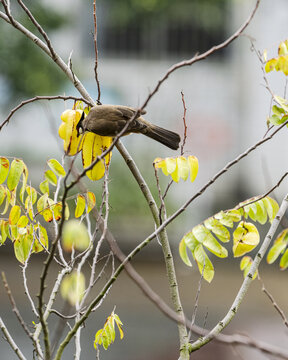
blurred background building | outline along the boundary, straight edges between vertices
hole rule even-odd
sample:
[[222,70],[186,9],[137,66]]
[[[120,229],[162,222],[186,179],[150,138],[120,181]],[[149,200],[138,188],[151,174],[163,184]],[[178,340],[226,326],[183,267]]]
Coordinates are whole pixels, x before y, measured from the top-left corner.
[[[181,96],[182,90],[186,101],[188,133],[185,153],[197,156],[200,164],[199,175],[194,183],[182,183],[173,186],[168,197],[168,210],[170,214],[231,160],[263,137],[266,131],[266,119],[270,112],[270,95],[265,88],[261,66],[257,56],[251,49],[251,40],[260,52],[267,48],[269,58],[275,56],[279,42],[287,38],[287,1],[262,0],[258,12],[243,36],[231,45],[203,61],[173,73],[147,106],[147,120],[183,134],[183,106]],[[123,104],[137,107],[142,105],[147,96],[170,66],[177,62],[202,52],[226,39],[245,21],[254,5],[254,1],[224,0],[180,0],[176,1],[148,0],[98,0],[97,5],[99,60],[98,69],[103,103]],[[221,209],[230,208],[240,201],[265,192],[277,182],[286,170],[283,159],[288,146],[285,130],[233,168],[213,185],[169,228],[178,263],[177,246],[182,235],[199,222]],[[79,95],[58,69],[27,39],[0,20],[0,116],[3,120],[12,108],[25,99],[37,95],[62,94]],[[114,287],[104,306],[108,311],[115,302],[121,318],[127,325],[125,340],[115,345],[102,355],[103,359],[147,359],[175,359],[177,352],[176,326],[166,319],[142,296],[138,289],[123,276],[120,284]],[[62,1],[26,3],[49,34],[57,52],[67,61],[72,54],[73,69],[93,97],[97,99],[97,89],[94,76],[93,7],[92,1]],[[35,185],[41,180],[46,160],[53,157],[61,159],[63,153],[57,130],[62,111],[72,106],[70,102],[36,102],[22,108],[1,132],[0,155],[22,157],[29,169],[31,182]],[[153,230],[153,224],[145,202],[119,154],[115,149],[111,165],[110,200],[111,210],[110,225],[126,252]],[[216,267],[216,278],[211,285],[203,285],[198,323],[209,328],[226,312],[242,279],[237,262],[218,261],[213,257]],[[260,294],[259,284],[254,287],[242,313],[249,314],[237,321],[237,329],[243,329],[272,341],[271,333],[278,336],[278,344],[282,344],[281,329],[275,329],[280,322],[266,298]],[[152,162],[157,157],[174,156],[174,152],[142,136],[133,135],[122,139],[157,196]],[[137,265],[142,274],[165,297],[168,293],[165,287],[165,273],[159,247],[156,243],[145,250]],[[181,289],[188,315],[192,312],[198,281],[197,269],[189,270],[179,261],[179,273]],[[11,279],[14,290],[21,278],[18,265],[13,257],[8,256],[13,249],[5,245],[0,252],[1,266]],[[268,76],[275,94],[283,95],[286,84],[285,75],[276,73]],[[93,358],[93,329],[87,328],[87,338],[83,358]],[[32,25],[16,5],[12,4],[12,11],[32,30]],[[225,356],[223,347],[216,347],[220,359],[238,358],[230,349]],[[7,351],[3,359],[15,359],[4,341],[0,339],[1,351]],[[215,359],[215,347],[213,355],[201,351],[192,358],[199,359]],[[0,300],[1,308],[10,310],[2,286]],[[266,278],[276,293],[275,279],[269,267]],[[101,194],[101,183],[87,182],[91,190]],[[286,289],[283,273],[274,268],[277,280]],[[285,184],[273,195],[280,201],[286,191]],[[95,324],[99,327],[106,319],[95,316]],[[17,278],[9,276],[12,270],[17,269]],[[20,285],[15,297],[24,295]],[[71,359],[73,352],[72,347],[65,359]],[[163,189],[168,180],[161,175]],[[265,357],[253,352],[254,359]],[[249,321],[253,315],[257,316],[257,322]],[[23,309],[29,306],[23,298]],[[41,265],[36,261],[31,270]],[[36,269],[31,275],[39,276]],[[287,307],[279,293],[281,303]],[[235,290],[227,293],[232,285]],[[7,313],[7,319],[13,316]]]

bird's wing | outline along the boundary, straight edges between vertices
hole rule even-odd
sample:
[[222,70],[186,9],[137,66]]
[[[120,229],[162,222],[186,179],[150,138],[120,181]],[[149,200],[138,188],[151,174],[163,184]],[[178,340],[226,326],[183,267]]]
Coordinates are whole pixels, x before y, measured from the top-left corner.
[[[129,119],[133,116],[134,116],[138,109],[137,109],[130,107],[118,105],[115,105],[116,110],[122,113],[123,117]],[[144,114],[147,112],[144,110],[142,110],[140,114]]]

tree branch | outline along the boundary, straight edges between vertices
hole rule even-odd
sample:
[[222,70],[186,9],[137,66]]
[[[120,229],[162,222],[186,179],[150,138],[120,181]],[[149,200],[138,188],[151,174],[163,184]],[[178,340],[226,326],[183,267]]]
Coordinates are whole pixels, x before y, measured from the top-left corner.
[[8,330],[5,325],[1,317],[0,318],[0,328],[5,338],[15,353],[17,357],[21,360],[27,360],[26,358],[21,351],[17,345],[14,341]]
[[153,96],[157,93],[160,87],[168,78],[172,73],[179,69],[184,67],[193,65],[195,63],[205,59],[216,52],[226,47],[239,37],[251,22],[259,6],[261,0],[257,0],[254,8],[250,15],[243,25],[232,35],[225,41],[218,45],[211,48],[207,51],[201,54],[195,56],[190,59],[179,62],[175,64],[168,69],[166,73],[158,82],[154,89],[152,90],[143,104],[141,108],[144,109]]
[[199,339],[192,344],[191,349],[193,351],[197,350],[201,347],[209,342],[217,336],[230,322],[236,314],[240,306],[243,299],[247,292],[249,287],[253,280],[253,277],[257,270],[270,244],[280,222],[286,211],[288,207],[288,193],[283,200],[278,212],[270,227],[270,228],[261,246],[254,259],[253,263],[249,272],[245,278],[230,309],[223,319],[206,335],[203,338]]
[[36,96],[30,99],[25,100],[21,102],[21,103],[11,110],[7,118],[1,123],[0,128],[0,132],[4,126],[8,124],[12,116],[21,108],[27,104],[37,101],[42,100],[49,100],[47,101],[56,100],[62,100],[66,101],[68,100],[81,101],[85,102],[85,103],[90,106],[94,106],[92,105],[94,104],[81,97],[67,96],[58,95],[54,96]]

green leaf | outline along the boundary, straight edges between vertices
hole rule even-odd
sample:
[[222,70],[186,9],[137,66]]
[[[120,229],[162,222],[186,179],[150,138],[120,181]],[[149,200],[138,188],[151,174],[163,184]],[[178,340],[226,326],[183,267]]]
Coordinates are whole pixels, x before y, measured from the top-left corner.
[[67,252],[72,251],[73,247],[76,250],[82,251],[86,250],[89,246],[90,244],[90,240],[88,232],[84,224],[81,222],[77,220],[72,220],[65,222],[63,229],[62,242],[63,247]]
[[286,121],[285,118],[280,117],[277,115],[273,114],[270,118],[269,116],[269,120],[268,118],[270,124],[277,126],[278,126],[285,122]]
[[213,217],[211,217],[204,221],[204,225],[205,225],[207,229],[211,230],[222,242],[229,242],[230,238],[230,233],[228,229],[223,225],[221,224],[219,220]]
[[[253,259],[249,256],[244,256],[241,260],[240,264],[240,268],[243,272],[244,279],[247,276],[250,271],[253,261]],[[254,280],[257,276],[258,272],[257,270],[253,276],[252,280]]]
[[199,241],[197,240],[193,234],[192,230],[191,232],[189,232],[184,236],[182,240],[184,241],[186,245],[190,250],[192,253],[192,255],[196,247],[197,246],[199,245]]
[[195,260],[197,263],[199,271],[202,275],[203,272],[203,278],[210,283],[212,280],[214,276],[214,268],[209,258],[205,252],[202,245],[200,243],[195,249],[194,253],[193,253]]
[[76,218],[80,217],[83,213],[85,209],[86,205],[86,201],[84,196],[82,195],[78,195],[77,198],[76,206],[75,211],[75,216]]
[[11,164],[10,169],[10,173],[9,171],[7,182],[7,186],[10,191],[14,190],[17,186],[20,180],[20,178],[24,168],[24,164],[22,160],[16,159],[14,159]]
[[7,188],[6,195],[6,200],[4,209],[1,214],[3,215],[8,211],[10,203],[11,197],[11,193]]
[[281,258],[280,263],[280,269],[283,270],[287,269],[288,267],[288,249],[286,249],[286,250]]
[[31,247],[33,242],[33,238],[32,235],[28,234],[24,234],[26,235],[20,235],[14,242],[14,249],[15,255],[17,259],[20,263],[24,264],[26,260],[27,260],[30,253]]
[[262,225],[266,223],[267,221],[267,212],[263,201],[261,200],[257,201],[256,204],[257,209],[256,216],[256,220]]
[[275,261],[284,250],[286,247],[288,243],[288,229],[284,229],[277,237],[274,242],[273,246],[270,249],[267,255],[267,260],[268,264],[271,264],[275,262]]
[[9,171],[9,161],[8,159],[4,157],[0,157],[0,184],[1,184],[5,181]]
[[184,237],[182,239],[179,244],[179,253],[182,260],[187,266],[192,266],[192,264],[188,256],[187,252],[187,248]]
[[285,110],[283,108],[276,105],[273,105],[272,110],[275,115],[279,117],[280,117],[284,116],[282,115],[285,114]]
[[46,193],[40,197],[37,202],[37,210],[40,214],[42,211],[42,210],[46,209],[48,205],[48,194]]
[[207,236],[203,242],[203,245],[211,252],[218,257],[223,258],[224,258],[228,256],[228,252],[226,248],[224,248],[210,233],[210,236]]
[[49,197],[49,182],[46,178],[46,180],[42,181],[39,186],[39,188],[42,193],[43,194],[47,193]]
[[24,196],[25,192],[28,179],[28,169],[25,163],[23,163],[23,178],[22,185],[19,196],[20,196],[20,199],[23,204],[24,201]]
[[248,205],[244,206],[244,211],[253,221],[257,221],[256,220],[257,207],[255,201],[254,203],[252,203]]
[[16,205],[12,207],[10,211],[9,218],[9,225],[16,225],[19,219],[20,219],[21,213],[21,208],[17,205]]
[[49,182],[50,183],[55,186],[57,185],[57,178],[55,174],[52,170],[46,170],[44,176],[45,174],[45,180],[46,178]]
[[4,243],[9,235],[9,225],[7,220],[2,220],[4,219],[0,220],[1,239],[1,244],[5,244]]
[[[26,191],[28,195],[28,196],[25,201],[25,207],[26,205],[26,201],[28,202],[30,202],[32,206],[33,205],[36,203],[37,199],[37,191],[31,186],[26,186]],[[27,199],[29,196],[29,200],[27,201]]]
[[222,225],[233,228],[234,222],[239,222],[241,219],[241,214],[239,210],[231,210],[226,212],[222,211],[221,211],[214,216]]
[[103,329],[98,330],[96,334],[95,335],[94,348],[97,349],[98,345],[102,345],[105,350],[107,350],[110,345],[114,342],[115,338],[115,322],[119,330],[121,340],[124,336],[124,334],[122,328],[123,323],[121,321],[118,315],[114,313],[114,310],[108,318],[107,318],[105,323]]
[[45,228],[42,225],[38,224],[36,225],[34,225],[34,231],[37,231],[38,235],[39,236],[34,239],[33,250],[33,252],[37,253],[42,251],[45,249],[43,248],[48,249],[48,245],[49,245],[47,232]]
[[50,159],[47,163],[51,170],[57,175],[61,177],[63,177],[67,174],[66,173],[64,169],[60,163],[55,159]]
[[272,198],[268,196],[264,198],[263,197],[262,201],[266,209],[269,218],[270,224],[273,221],[279,209],[279,206],[277,202]]
[[196,239],[201,243],[211,252],[215,255],[219,257],[227,257],[228,253],[226,249],[216,240],[208,229],[202,225],[198,225],[192,229],[192,232]]
[[23,228],[27,226],[29,222],[29,220],[26,215],[22,215],[19,219],[17,223],[17,227],[20,228],[18,227],[23,227]]
[[274,98],[280,106],[281,107],[282,107],[285,112],[288,112],[288,107],[287,100],[279,96],[275,95],[274,94]]
[[1,206],[6,196],[6,194],[7,190],[5,186],[1,185],[0,186],[0,204]]

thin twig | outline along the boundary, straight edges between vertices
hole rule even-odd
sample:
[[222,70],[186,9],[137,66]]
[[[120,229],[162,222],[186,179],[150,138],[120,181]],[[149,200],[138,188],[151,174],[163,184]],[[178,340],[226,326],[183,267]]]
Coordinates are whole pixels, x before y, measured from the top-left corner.
[[15,353],[17,357],[21,360],[27,360],[26,358],[17,345],[10,334],[8,330],[1,317],[0,318],[0,328],[5,338]]
[[261,283],[262,287],[262,290],[265,295],[267,295],[268,298],[271,302],[273,306],[279,314],[281,317],[285,326],[288,327],[288,321],[286,317],[284,312],[276,302],[273,296],[272,295],[267,289],[264,284],[264,283],[259,274],[259,271],[258,274],[258,279]]
[[20,5],[26,13],[35,27],[36,27],[39,32],[43,37],[50,51],[52,59],[55,61],[58,55],[56,53],[47,34],[39,23],[35,18],[31,12],[22,1],[23,0],[17,0]]
[[213,339],[229,324],[236,314],[241,304],[241,303],[247,292],[249,287],[253,280],[253,277],[257,270],[261,262],[264,257],[267,250],[278,227],[278,226],[288,207],[288,193],[284,198],[278,211],[260,248],[255,256],[250,270],[243,282],[234,300],[232,305],[227,313],[222,320],[217,323],[217,324],[207,335],[191,344],[191,351],[197,350],[209,342]]
[[159,179],[157,168],[156,168],[153,163],[155,178],[156,178],[156,182],[158,193],[159,199],[160,199],[159,216],[159,222],[161,225],[162,221],[162,211],[165,219],[166,214],[165,207],[165,205],[161,190]]
[[12,306],[12,310],[15,314],[24,331],[32,341],[34,345],[38,355],[41,358],[43,358],[43,355],[39,342],[35,341],[33,337],[33,335],[28,328],[18,309],[15,301],[4,272],[1,273],[2,277],[2,280],[6,291]]
[[230,44],[236,39],[240,36],[250,23],[254,16],[257,10],[261,0],[257,0],[254,8],[250,15],[243,25],[232,35],[226,40],[220,44],[211,48],[207,51],[201,54],[197,54],[190,59],[179,62],[170,67],[164,76],[160,79],[155,87],[149,94],[142,106],[141,109],[144,109],[153,96],[157,93],[160,87],[168,78],[172,73],[181,68],[192,65],[197,62],[205,59],[220,50],[226,47]]
[[197,290],[195,298],[195,302],[193,311],[191,321],[191,325],[190,330],[188,336],[189,340],[191,338],[191,334],[192,328],[195,323],[197,313],[198,309],[199,299],[201,290],[202,282],[204,277],[205,263],[205,257],[204,259],[204,264],[199,281]]
[[0,128],[0,132],[4,126],[8,124],[10,120],[14,113],[27,104],[37,101],[42,100],[49,100],[47,101],[56,100],[62,100],[66,101],[68,100],[81,101],[85,102],[88,106],[93,106],[93,104],[82,97],[68,96],[57,95],[55,96],[36,96],[30,99],[21,102],[21,103],[11,110],[7,118],[1,123]]
[[181,146],[181,155],[185,154],[184,153],[184,149],[186,141],[187,135],[187,131],[186,114],[187,110],[185,102],[184,94],[182,90],[181,92],[182,101],[183,107],[183,123],[184,127],[183,134],[183,138]]
[[96,0],[94,0],[93,3],[93,11],[94,29],[94,42],[95,60],[94,71],[96,83],[97,85],[98,94],[97,101],[98,105],[101,104],[100,100],[101,96],[101,92],[99,79],[98,74],[98,54],[97,35],[97,30],[98,32],[97,25],[96,6]]

